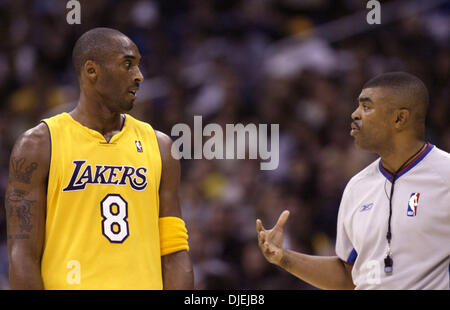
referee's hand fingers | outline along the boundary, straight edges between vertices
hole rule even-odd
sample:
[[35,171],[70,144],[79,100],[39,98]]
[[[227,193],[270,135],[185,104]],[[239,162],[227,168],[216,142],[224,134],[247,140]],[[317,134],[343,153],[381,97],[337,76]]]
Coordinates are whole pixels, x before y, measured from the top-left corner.
[[261,247],[262,246],[266,243],[266,236],[265,231],[262,231],[258,232],[258,243]]
[[291,213],[287,210],[284,210],[281,214],[275,226],[275,228],[277,228],[282,229],[284,226],[290,214]]
[[265,230],[260,219],[257,219],[256,222],[256,230],[259,234],[260,231],[264,231]]

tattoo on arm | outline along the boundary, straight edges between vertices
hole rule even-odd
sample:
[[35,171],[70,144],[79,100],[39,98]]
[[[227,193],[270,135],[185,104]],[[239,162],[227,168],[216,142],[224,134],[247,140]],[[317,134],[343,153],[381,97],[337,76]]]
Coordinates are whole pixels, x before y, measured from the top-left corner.
[[30,164],[26,164],[26,159],[24,158],[17,158],[12,156],[11,159],[11,165],[9,175],[9,182],[19,182],[21,183],[30,184],[31,179],[33,172],[37,169],[38,165],[36,162],[31,162]]
[[[36,200],[29,200],[24,197],[28,194],[25,190],[13,189],[7,193],[6,202],[6,214],[8,222],[8,226],[13,217],[17,215],[18,221],[18,226],[21,232],[16,234],[11,234],[7,237],[10,239],[12,238],[19,239],[29,239],[31,231],[33,227],[31,219],[32,213],[31,211],[32,207],[36,202]],[[9,229],[8,232],[12,232]]]

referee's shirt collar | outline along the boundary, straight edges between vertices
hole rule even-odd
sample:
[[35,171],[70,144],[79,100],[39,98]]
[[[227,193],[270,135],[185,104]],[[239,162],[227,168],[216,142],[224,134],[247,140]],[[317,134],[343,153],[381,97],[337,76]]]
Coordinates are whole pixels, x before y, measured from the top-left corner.
[[[406,173],[410,170],[426,157],[427,154],[431,151],[434,146],[433,144],[429,143],[428,143],[426,148],[421,152],[407,165],[401,170],[397,173],[396,179],[397,179]],[[388,170],[382,166],[381,160],[380,158],[379,165],[379,169],[380,171],[383,175],[385,177],[391,182],[393,181],[393,173]]]

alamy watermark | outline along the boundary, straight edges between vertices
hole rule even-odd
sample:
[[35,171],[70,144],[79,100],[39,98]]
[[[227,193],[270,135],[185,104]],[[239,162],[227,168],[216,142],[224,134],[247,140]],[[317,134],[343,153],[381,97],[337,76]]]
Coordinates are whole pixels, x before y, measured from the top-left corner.
[[[69,0],[66,5],[66,9],[70,10],[66,15],[66,19],[67,23],[71,25],[76,24],[81,24],[81,6],[79,1],[75,0]],[[368,24],[381,24],[381,6],[379,1],[375,0],[369,0],[366,5],[366,8],[370,10],[366,16],[366,20]]]
[[381,6],[379,1],[375,0],[371,0],[367,2],[366,8],[371,10],[367,13],[366,17],[366,20],[368,24],[381,24]]
[[66,19],[67,23],[71,25],[76,24],[81,24],[81,6],[79,1],[75,0],[69,0],[66,5],[66,9],[69,9],[68,14],[67,12]]
[[[260,124],[258,125],[251,123],[245,125],[240,123],[236,124],[225,124],[225,133],[223,127],[215,123],[210,123],[203,127],[202,116],[194,116],[194,124],[193,132],[187,124],[180,123],[173,126],[171,132],[172,137],[177,137],[172,144],[171,154],[176,159],[205,159],[209,160],[216,159],[260,159],[260,170],[273,170],[277,168],[279,164],[279,124],[270,124],[270,136],[269,138],[268,124]],[[204,136],[208,140],[203,141]]]

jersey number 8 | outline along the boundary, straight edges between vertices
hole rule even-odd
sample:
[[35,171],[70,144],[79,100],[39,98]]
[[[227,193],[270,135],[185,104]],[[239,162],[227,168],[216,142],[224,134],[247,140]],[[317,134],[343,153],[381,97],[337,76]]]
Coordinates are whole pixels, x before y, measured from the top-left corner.
[[128,214],[128,205],[126,201],[118,194],[108,194],[101,202],[101,214],[103,218],[102,223],[102,233],[110,242],[115,243],[122,243],[129,235],[129,228],[127,220]]

